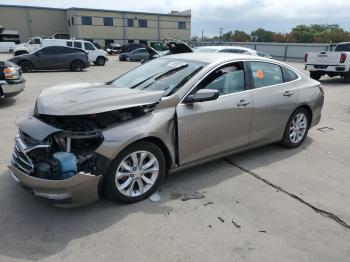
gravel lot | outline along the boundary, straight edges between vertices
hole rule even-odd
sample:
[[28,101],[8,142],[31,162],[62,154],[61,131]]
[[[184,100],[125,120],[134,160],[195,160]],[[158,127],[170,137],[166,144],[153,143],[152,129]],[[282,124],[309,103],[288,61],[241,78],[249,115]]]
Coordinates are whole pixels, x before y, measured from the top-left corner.
[[[112,56],[105,67],[93,66],[81,73],[65,72],[47,72],[26,74],[26,90],[15,98],[0,101],[0,261],[26,261],[31,260],[54,261],[236,261],[284,261],[321,261],[344,262],[350,259],[350,110],[350,84],[339,78],[323,80],[326,93],[322,122],[309,132],[309,137],[300,149],[289,150],[273,145],[236,155],[169,176],[161,187],[160,194],[162,198],[160,202],[145,201],[130,205],[120,205],[103,200],[85,207],[70,210],[55,208],[38,200],[18,186],[8,174],[7,168],[13,145],[13,139],[17,131],[14,121],[20,115],[34,106],[35,98],[43,88],[64,82],[99,82],[109,80],[137,65],[137,63],[122,63]],[[200,191],[206,198],[186,201],[181,201],[181,195]],[[292,63],[295,67],[302,69],[302,64]],[[0,55],[0,60],[6,59],[6,55]]]

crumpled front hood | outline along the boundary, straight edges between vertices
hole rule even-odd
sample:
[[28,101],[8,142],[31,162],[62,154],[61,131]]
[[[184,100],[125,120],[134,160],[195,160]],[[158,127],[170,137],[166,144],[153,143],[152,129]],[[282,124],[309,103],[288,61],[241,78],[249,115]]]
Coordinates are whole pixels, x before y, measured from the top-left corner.
[[40,114],[61,116],[74,115],[83,115],[101,113],[110,111],[156,103],[160,100],[163,95],[164,91],[147,91],[125,88],[118,88],[102,83],[75,83],[77,84],[62,85],[54,86],[43,90],[37,99],[36,106],[36,113]]

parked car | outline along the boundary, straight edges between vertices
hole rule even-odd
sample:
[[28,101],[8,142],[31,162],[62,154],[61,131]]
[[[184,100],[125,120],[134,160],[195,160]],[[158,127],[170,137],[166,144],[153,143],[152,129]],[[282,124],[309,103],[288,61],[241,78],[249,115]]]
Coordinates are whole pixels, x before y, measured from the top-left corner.
[[22,75],[21,69],[15,64],[11,62],[7,61],[4,62],[0,61],[0,98],[4,98],[13,97],[17,95],[24,90],[25,86],[25,80]]
[[127,53],[123,53],[119,55],[119,61],[129,61],[127,62],[134,61],[140,61],[145,59],[149,59],[149,54],[146,48],[139,48]]
[[310,72],[310,77],[318,81],[322,76],[327,75],[330,77],[339,76],[346,78],[346,80],[350,81],[350,42],[344,42],[336,45],[334,51],[310,52],[306,53],[305,58],[305,69]]
[[97,49],[90,41],[81,40],[63,39],[47,39],[39,37],[35,37],[31,39],[26,43],[20,44],[15,46],[14,54],[15,56],[30,53],[42,47],[53,46],[65,46],[79,48],[87,52],[88,56],[89,62],[93,62],[95,65],[104,66],[106,61],[108,60],[106,51]]
[[121,53],[127,53],[139,48],[144,48],[145,46],[144,44],[140,43],[130,43],[123,45],[121,49]]
[[164,44],[167,48],[167,50],[162,51],[158,51],[153,48],[149,46],[145,47],[149,54],[149,57],[145,59],[141,60],[141,63],[144,63],[150,60],[160,57],[173,54],[188,53],[194,52],[193,51],[193,49],[184,42],[180,40],[174,39],[165,39],[163,42]]
[[56,86],[44,90],[37,99],[34,111],[18,119],[19,132],[9,168],[14,178],[37,196],[50,199],[64,205],[75,205],[97,200],[101,192],[113,200],[128,203],[138,201],[150,196],[159,186],[166,173],[174,172],[234,153],[277,142],[289,148],[296,148],[305,141],[309,129],[320,121],[324,97],[320,83],[307,77],[300,72],[286,64],[268,59],[248,55],[215,53],[188,53],[161,57],[148,62],[107,83],[86,83]]
[[108,45],[105,49],[105,51],[106,51],[108,55],[113,55],[120,54],[122,49],[120,45],[115,43],[112,43]]
[[74,71],[81,71],[85,68],[89,67],[88,55],[85,51],[81,49],[61,46],[50,46],[48,47],[44,47],[33,52],[29,54],[21,55],[8,60],[18,65],[22,68],[23,72],[30,72],[40,70],[61,70],[66,69]]
[[244,47],[236,46],[204,46],[202,47],[198,47],[194,49],[194,52],[209,53],[217,52],[224,53],[229,53],[248,54],[262,57],[271,58],[271,56],[265,53],[248,48]]

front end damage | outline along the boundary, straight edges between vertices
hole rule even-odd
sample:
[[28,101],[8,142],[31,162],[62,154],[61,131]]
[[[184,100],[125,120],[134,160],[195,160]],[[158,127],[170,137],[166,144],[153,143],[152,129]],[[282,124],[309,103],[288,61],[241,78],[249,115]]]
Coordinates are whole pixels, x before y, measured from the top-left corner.
[[151,105],[140,106],[103,113],[85,115],[63,116],[56,116],[40,114],[36,112],[32,115],[23,116],[17,122],[19,130],[15,140],[15,145],[9,167],[10,172],[15,179],[36,196],[47,199],[58,205],[65,206],[75,206],[90,203],[99,199],[100,185],[110,163],[111,159],[98,153],[98,148],[102,146],[104,140],[103,131],[127,121],[141,116],[153,110],[155,104]]

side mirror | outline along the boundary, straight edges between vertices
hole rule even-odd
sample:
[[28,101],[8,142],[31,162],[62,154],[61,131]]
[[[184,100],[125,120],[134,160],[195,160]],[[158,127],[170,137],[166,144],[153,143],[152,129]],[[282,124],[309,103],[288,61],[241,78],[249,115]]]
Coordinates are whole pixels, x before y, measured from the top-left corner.
[[194,94],[190,95],[185,98],[184,103],[188,104],[192,103],[209,101],[216,100],[219,96],[219,92],[218,90],[208,89],[200,89]]

